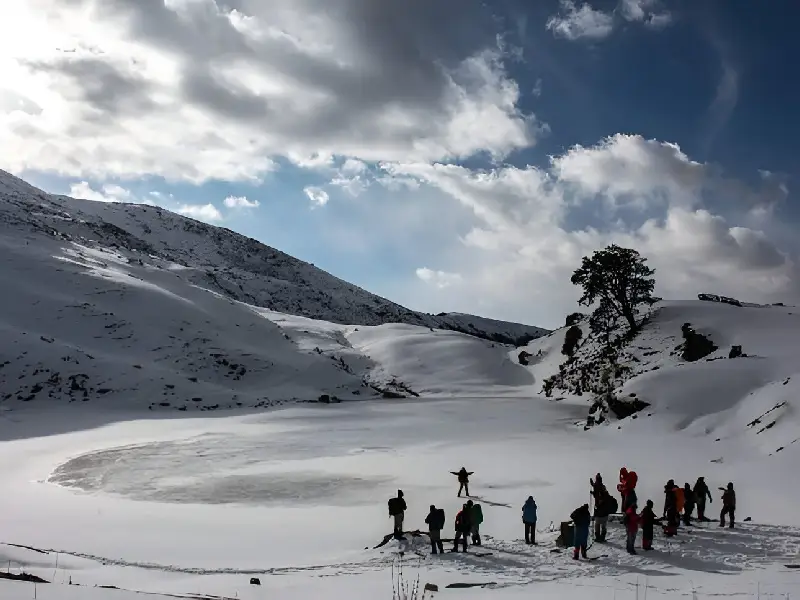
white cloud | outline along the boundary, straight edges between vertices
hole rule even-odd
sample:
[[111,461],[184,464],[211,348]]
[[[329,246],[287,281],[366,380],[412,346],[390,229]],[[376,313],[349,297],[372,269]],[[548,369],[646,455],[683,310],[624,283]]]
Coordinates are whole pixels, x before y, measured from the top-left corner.
[[84,181],[71,184],[69,190],[68,195],[73,198],[104,202],[139,202],[133,196],[130,191],[115,184],[107,184],[102,186],[99,190],[93,189],[89,183]]
[[506,72],[493,35],[475,39],[469,46],[458,46],[458,59],[445,61],[429,49],[457,39],[475,16],[466,9],[450,17],[450,28],[441,29],[440,11],[433,5],[392,3],[378,11],[360,0],[343,0],[334,6],[323,0],[274,0],[270,3],[242,2],[235,11],[214,0],[175,2],[38,0],[28,3],[0,2],[0,73],[14,95],[4,94],[0,103],[0,161],[12,171],[40,170],[88,179],[159,177],[201,183],[209,180],[258,181],[282,156],[302,166],[329,165],[335,155],[362,161],[426,161],[462,158],[484,151],[498,157],[534,143],[542,126],[518,108],[519,91]]
[[313,207],[320,207],[326,205],[329,199],[328,193],[319,187],[309,186],[304,188],[304,192],[312,203]]
[[[721,293],[755,301],[799,299],[797,244],[782,245],[772,236],[768,213],[761,212],[760,227],[753,227],[752,208],[771,206],[787,197],[786,183],[771,174],[763,175],[758,188],[724,175],[717,167],[692,160],[675,144],[619,134],[590,147],[577,146],[554,158],[548,169],[506,167],[483,171],[452,165],[413,163],[384,165],[391,177],[414,178],[425,189],[432,189],[457,200],[475,221],[465,234],[446,227],[457,215],[450,209],[447,220],[436,223],[436,238],[451,236],[447,264],[461,279],[448,279],[448,273],[427,268],[417,270],[416,277],[427,285],[409,289],[405,302],[425,302],[424,308],[455,305],[466,311],[480,310],[491,316],[556,326],[573,307],[579,292],[568,280],[582,257],[613,242],[638,249],[657,270],[657,293],[668,298],[690,298],[701,292]],[[599,206],[603,206],[600,220],[595,217]]]
[[615,19],[615,14],[621,15],[622,20],[630,22],[641,22],[648,28],[656,30],[665,28],[672,23],[672,15],[669,11],[661,10],[661,0],[621,0],[615,12],[606,12],[593,8],[587,1],[579,5],[573,0],[560,0],[560,13],[550,17],[546,24],[546,28],[552,31],[556,37],[562,37],[572,41],[581,39],[596,40],[601,40],[609,37],[620,23],[620,19]]
[[250,200],[245,196],[229,196],[224,199],[224,204],[227,208],[236,209],[241,209],[258,208],[261,203],[257,200]]
[[546,28],[552,31],[555,36],[573,40],[584,38],[599,40],[607,37],[613,32],[613,16],[602,11],[593,9],[586,1],[578,7],[573,0],[560,0],[561,13],[549,18],[546,24]]
[[182,215],[195,219],[211,223],[216,223],[222,221],[223,217],[219,210],[211,203],[201,205],[183,204],[176,209],[176,212]]
[[440,289],[447,288],[455,284],[459,283],[462,279],[461,275],[456,273],[451,273],[439,270],[433,270],[426,267],[416,269],[416,274],[419,279]]
[[638,21],[643,22],[647,26],[654,29],[661,29],[672,23],[672,17],[671,13],[665,10],[657,12],[660,8],[661,4],[661,0],[621,0],[620,7],[620,12],[625,19],[629,21]]

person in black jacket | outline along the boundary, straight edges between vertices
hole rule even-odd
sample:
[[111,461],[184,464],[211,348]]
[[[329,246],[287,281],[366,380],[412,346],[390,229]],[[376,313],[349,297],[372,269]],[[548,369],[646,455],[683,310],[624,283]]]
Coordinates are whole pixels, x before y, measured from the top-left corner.
[[468,498],[470,496],[469,491],[469,476],[473,474],[473,472],[468,472],[464,466],[457,472],[450,472],[458,477],[459,485],[459,490],[457,496],[461,498],[462,490],[465,494]]
[[587,551],[589,532],[591,521],[591,514],[588,503],[573,511],[570,517],[574,525],[574,550],[573,559],[579,560],[579,553],[585,560],[587,557]]
[[641,511],[642,537],[642,548],[646,551],[652,550],[652,543],[654,535],[654,525],[656,520],[656,516],[653,510],[654,505],[652,500],[647,500],[645,508]]
[[594,537],[596,542],[605,542],[607,534],[607,525],[609,516],[614,512],[616,503],[610,494],[604,488],[601,495],[596,499],[594,517]]
[[664,532],[667,537],[671,537],[677,534],[680,518],[677,507],[677,499],[675,493],[676,488],[674,480],[670,479],[664,487],[665,497],[664,511],[663,515],[667,520],[664,528]]
[[407,507],[402,490],[398,490],[396,497],[392,498],[388,501],[388,508],[390,517],[394,519],[394,537],[397,539],[402,539],[402,533],[404,517],[404,513]]
[[437,554],[437,548],[439,553],[444,553],[441,537],[441,531],[446,523],[445,512],[443,509],[437,509],[435,505],[431,505],[429,513],[424,522],[429,525],[429,533],[432,549],[432,554]]
[[705,516],[706,502],[707,499],[709,503],[713,503],[712,495],[703,477],[699,477],[693,489],[697,510],[697,517],[699,521],[707,522],[711,520]]
[[687,482],[684,487],[684,511],[683,520],[684,524],[688,526],[691,525],[691,518],[696,502],[694,493],[690,484]]
[[736,507],[736,495],[734,490],[733,483],[728,483],[727,488],[726,489],[720,488],[723,492],[722,498],[723,506],[720,516],[720,526],[725,528],[726,520],[726,516],[730,516],[730,521],[729,528],[734,528],[735,513]]
[[462,546],[463,553],[467,551],[467,538],[472,528],[472,501],[469,501],[462,506],[462,510],[457,513],[455,521],[455,534],[453,552],[458,552],[458,544],[460,539]]

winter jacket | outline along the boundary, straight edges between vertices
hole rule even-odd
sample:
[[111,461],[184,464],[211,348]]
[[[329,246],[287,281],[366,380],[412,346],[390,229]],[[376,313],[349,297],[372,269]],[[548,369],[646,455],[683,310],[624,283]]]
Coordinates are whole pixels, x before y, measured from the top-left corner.
[[643,535],[646,539],[652,539],[656,516],[651,508],[645,507],[640,516]]
[[525,503],[522,508],[523,518],[523,522],[528,523],[537,523],[537,506],[535,502],[531,497]]
[[581,529],[585,528],[588,529],[590,525],[591,521],[591,515],[587,504],[575,510],[570,516],[570,517],[574,524],[576,529],[580,528]]
[[430,531],[441,531],[444,527],[446,522],[445,511],[442,509],[437,509],[430,511],[425,520],[425,523],[428,524]]
[[388,500],[388,505],[389,515],[393,516],[401,514],[407,509],[407,505],[403,497],[395,497]]
[[671,509],[675,509],[676,505],[676,497],[674,492],[675,488],[674,485],[667,484],[664,489],[665,495],[664,514],[666,515]]
[[638,499],[635,490],[631,489],[626,493],[624,500],[624,504],[622,508],[624,512],[631,506],[638,503]]
[[626,529],[630,533],[634,533],[638,532],[640,522],[640,518],[633,506],[630,506],[626,511],[623,519]]
[[603,518],[607,517],[615,511],[613,499],[607,492],[606,494],[597,500],[594,513],[595,518]]
[[462,469],[456,474],[458,477],[458,479],[460,483],[469,483],[469,475],[472,475],[464,469]]
[[472,525],[477,526],[481,525],[484,519],[482,511],[482,508],[480,504],[474,504],[472,508]]
[[455,520],[455,531],[458,532],[467,533],[471,531],[472,525],[470,511],[462,508],[457,514]]
[[706,498],[710,501],[712,501],[712,496],[710,491],[707,485],[704,480],[698,479],[693,490],[695,497],[696,503],[705,503]]
[[674,488],[675,500],[675,505],[676,509],[679,513],[683,511],[685,504],[684,489],[679,487]]
[[736,497],[734,489],[728,489],[724,491],[722,497],[723,507],[727,508],[736,509]]
[[690,487],[688,488],[684,488],[685,510],[687,512],[691,512],[696,504],[696,498],[693,491]]

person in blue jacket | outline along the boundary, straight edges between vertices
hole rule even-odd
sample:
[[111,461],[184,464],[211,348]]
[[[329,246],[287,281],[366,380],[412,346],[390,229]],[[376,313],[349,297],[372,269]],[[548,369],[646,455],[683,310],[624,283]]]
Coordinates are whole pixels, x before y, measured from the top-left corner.
[[532,496],[529,496],[522,508],[522,518],[525,528],[525,543],[529,545],[535,545],[536,543],[535,539],[537,518],[537,506]]
[[574,553],[573,558],[577,561],[581,555],[585,560],[587,557],[587,550],[591,520],[591,514],[588,503],[573,511],[570,517],[574,525]]

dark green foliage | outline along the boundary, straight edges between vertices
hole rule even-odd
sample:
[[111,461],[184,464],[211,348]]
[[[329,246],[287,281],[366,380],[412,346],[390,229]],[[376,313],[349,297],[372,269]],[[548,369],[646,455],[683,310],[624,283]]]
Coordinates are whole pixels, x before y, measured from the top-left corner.
[[585,314],[578,312],[574,312],[567,316],[566,319],[565,326],[571,326],[576,324],[582,321],[586,318]]
[[602,331],[619,318],[626,320],[630,330],[637,330],[636,307],[651,302],[655,283],[653,276],[655,271],[646,265],[646,261],[637,251],[612,245],[605,249],[594,252],[591,258],[584,256],[581,267],[572,274],[571,282],[582,287],[584,292],[578,303],[587,306],[599,304],[589,319],[593,331]]
[[567,330],[561,352],[567,356],[573,356],[578,343],[582,337],[583,333],[580,327],[573,325]]

